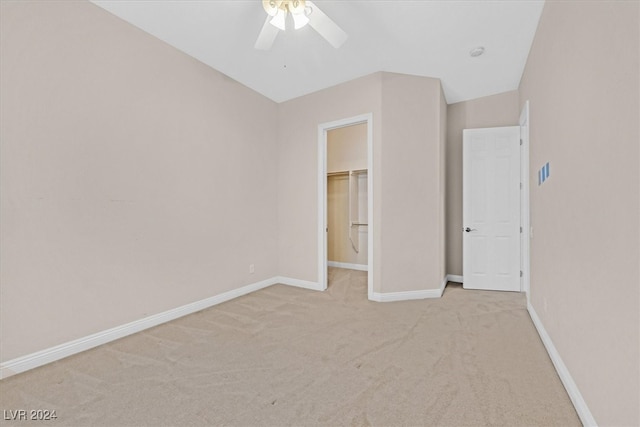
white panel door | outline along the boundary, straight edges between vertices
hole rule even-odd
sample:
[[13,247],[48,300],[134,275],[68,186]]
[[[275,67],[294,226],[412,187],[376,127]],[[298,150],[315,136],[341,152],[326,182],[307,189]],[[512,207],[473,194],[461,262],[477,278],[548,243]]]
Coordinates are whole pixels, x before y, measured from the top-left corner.
[[463,287],[467,289],[477,289],[511,291],[520,291],[520,146],[520,126],[479,129],[465,129],[463,135]]

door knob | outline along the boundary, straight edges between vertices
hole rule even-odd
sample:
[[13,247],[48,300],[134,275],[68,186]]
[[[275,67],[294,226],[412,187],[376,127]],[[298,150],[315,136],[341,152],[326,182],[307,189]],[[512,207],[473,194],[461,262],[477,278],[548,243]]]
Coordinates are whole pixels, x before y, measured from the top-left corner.
[[477,231],[476,229],[472,229],[468,227],[467,227],[463,230],[466,232]]

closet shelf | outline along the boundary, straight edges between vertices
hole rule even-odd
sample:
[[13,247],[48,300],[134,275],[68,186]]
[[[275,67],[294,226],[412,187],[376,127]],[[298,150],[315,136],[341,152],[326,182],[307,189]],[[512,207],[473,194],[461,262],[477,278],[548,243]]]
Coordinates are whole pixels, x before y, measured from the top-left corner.
[[357,170],[353,170],[339,171],[329,172],[328,171],[327,176],[341,176],[356,175],[367,174],[368,170],[366,169],[359,169]]

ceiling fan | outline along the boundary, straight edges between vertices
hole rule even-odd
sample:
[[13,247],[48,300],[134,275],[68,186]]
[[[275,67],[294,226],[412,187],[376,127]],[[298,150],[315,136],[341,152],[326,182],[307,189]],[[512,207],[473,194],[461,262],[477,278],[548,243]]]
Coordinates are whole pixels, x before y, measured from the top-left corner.
[[339,48],[346,40],[348,36],[343,30],[310,0],[263,0],[262,3],[264,8],[268,15],[254,46],[256,49],[265,50],[269,50],[280,30],[286,30],[287,15],[292,15],[295,30],[301,28],[308,24],[331,44],[335,48]]

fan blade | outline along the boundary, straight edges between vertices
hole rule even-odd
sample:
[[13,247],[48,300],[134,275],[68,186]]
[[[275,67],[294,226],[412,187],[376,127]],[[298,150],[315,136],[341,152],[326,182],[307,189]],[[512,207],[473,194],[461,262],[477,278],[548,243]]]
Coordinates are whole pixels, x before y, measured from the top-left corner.
[[311,1],[307,0],[306,4],[311,7],[312,11],[309,17],[310,20],[309,25],[330,43],[334,48],[338,48],[347,40],[348,36],[340,27],[323,12],[319,9],[317,5]]
[[269,23],[272,17],[268,15],[263,26],[254,46],[255,49],[264,50],[269,50],[273,44],[277,35],[278,35],[279,29]]

